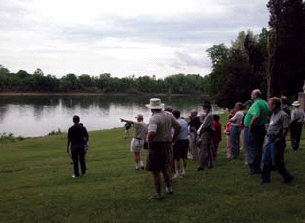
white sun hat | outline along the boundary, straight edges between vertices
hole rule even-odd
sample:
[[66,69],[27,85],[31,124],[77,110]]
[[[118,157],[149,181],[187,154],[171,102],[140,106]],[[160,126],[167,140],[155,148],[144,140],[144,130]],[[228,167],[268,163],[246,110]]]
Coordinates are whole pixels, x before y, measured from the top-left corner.
[[161,103],[161,99],[157,98],[151,98],[150,100],[150,104],[146,104],[146,107],[152,109],[161,109],[165,106],[163,105],[165,104]]
[[294,101],[292,104],[292,106],[298,107],[299,105],[300,107],[300,102],[298,101]]

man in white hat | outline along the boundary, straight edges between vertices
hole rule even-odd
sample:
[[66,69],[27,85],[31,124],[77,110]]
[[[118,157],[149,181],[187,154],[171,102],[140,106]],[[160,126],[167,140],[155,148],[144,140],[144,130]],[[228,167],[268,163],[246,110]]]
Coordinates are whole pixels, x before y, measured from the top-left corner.
[[[166,186],[166,193],[172,194],[172,188],[170,178],[167,172],[167,164],[168,153],[171,149],[171,144],[176,141],[181,128],[179,124],[171,112],[163,111],[164,106],[159,98],[150,98],[150,103],[145,106],[151,109],[152,115],[149,120],[148,135],[148,149],[147,170],[152,172],[154,185],[156,194],[151,198],[157,200],[162,200],[161,191],[161,181],[160,172],[162,172]],[[172,128],[174,129],[174,134],[172,138]]]
[[291,146],[293,150],[297,150],[299,147],[300,139],[302,131],[302,129],[304,121],[304,117],[305,115],[303,110],[301,109],[300,108],[300,103],[299,101],[295,101],[291,104],[294,108],[291,113],[290,130]]

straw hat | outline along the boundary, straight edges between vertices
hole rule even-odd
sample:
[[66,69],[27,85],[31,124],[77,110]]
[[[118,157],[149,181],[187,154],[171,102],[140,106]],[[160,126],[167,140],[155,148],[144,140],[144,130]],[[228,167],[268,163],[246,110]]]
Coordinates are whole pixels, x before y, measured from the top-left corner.
[[300,107],[300,102],[298,101],[294,101],[292,104],[292,106],[298,107],[299,105]]
[[161,109],[165,106],[164,105],[159,98],[151,98],[150,100],[150,104],[146,104],[146,107],[152,109]]

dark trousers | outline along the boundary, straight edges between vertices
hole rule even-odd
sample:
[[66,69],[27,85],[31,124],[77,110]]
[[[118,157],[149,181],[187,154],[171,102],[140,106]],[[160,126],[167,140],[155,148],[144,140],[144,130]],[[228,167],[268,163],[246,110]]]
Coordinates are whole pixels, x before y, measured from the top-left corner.
[[245,137],[248,155],[248,159],[249,171],[250,174],[257,174],[261,172],[261,171],[262,149],[266,133],[266,129],[264,125],[260,125],[262,126],[255,126],[250,130],[249,128],[245,128]]
[[[292,178],[293,178],[286,168],[284,162],[284,150],[286,146],[285,141],[286,140],[282,140],[278,141],[274,141],[272,142],[274,147],[275,155],[275,168],[283,178],[285,180],[283,181],[288,181]],[[264,163],[262,172],[261,176],[262,180],[262,182],[267,183],[265,182],[270,182],[271,172],[273,168],[272,163],[272,159],[273,153],[272,155],[272,150],[268,149],[268,147],[264,147]],[[268,140],[269,143],[272,140]]]
[[76,146],[78,147],[71,146],[72,159],[73,163],[74,174],[75,176],[79,176],[80,175],[79,170],[79,165],[80,163],[81,173],[83,174],[87,173],[86,172],[85,151],[84,147],[82,147]]
[[300,139],[302,131],[303,124],[301,123],[303,122],[297,122],[295,123],[291,123],[290,127],[290,131],[291,145],[292,149],[297,150],[299,147]]
[[240,134],[241,130],[240,126],[232,126],[231,129],[230,135],[231,143],[232,153],[233,159],[235,159],[239,157],[240,151]]

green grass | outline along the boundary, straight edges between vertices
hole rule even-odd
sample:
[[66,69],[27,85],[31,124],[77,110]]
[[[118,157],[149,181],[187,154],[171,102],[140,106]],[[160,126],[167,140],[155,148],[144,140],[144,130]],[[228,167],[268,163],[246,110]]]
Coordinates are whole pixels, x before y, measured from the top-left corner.
[[[129,152],[129,140],[125,140],[123,127],[116,129],[90,132],[90,145],[87,158],[88,176],[75,179],[71,178],[72,172],[71,160],[65,151],[66,147],[66,134],[59,134],[38,138],[31,138],[12,143],[0,144],[0,222],[103,222],[146,222],[188,222],[235,222],[268,222],[272,223],[302,222],[305,217],[304,170],[305,142],[303,138],[298,152],[286,151],[286,166],[296,178],[290,185],[282,184],[282,178],[273,171],[271,184],[261,186],[259,176],[249,176],[242,159],[235,162],[228,163],[225,157],[225,141],[223,137],[219,153],[219,161],[215,168],[201,172],[196,171],[197,164],[189,160],[188,177],[174,180],[174,195],[168,195],[161,201],[155,201],[147,199],[154,193],[150,172],[134,170],[133,154]],[[146,150],[142,155],[146,158]]]

